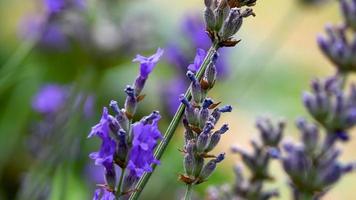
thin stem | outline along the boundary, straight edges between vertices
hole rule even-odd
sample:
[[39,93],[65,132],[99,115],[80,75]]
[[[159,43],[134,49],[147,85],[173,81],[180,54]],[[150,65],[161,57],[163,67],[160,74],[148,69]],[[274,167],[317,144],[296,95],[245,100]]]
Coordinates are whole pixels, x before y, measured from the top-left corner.
[[126,168],[127,167],[123,168],[122,167],[119,181],[119,183],[116,190],[116,199],[120,199],[118,198],[120,197],[122,193],[121,189],[122,191],[122,186],[123,180],[125,173]]
[[296,200],[314,200],[314,195],[313,195],[309,193],[301,193]]
[[348,74],[345,72],[340,72],[336,75],[340,77],[341,81],[341,89],[344,89],[346,87],[347,77]]
[[[168,127],[164,135],[164,137],[160,144],[158,146],[154,154],[156,159],[159,160],[162,156],[170,141],[173,136],[176,129],[181,120],[185,108],[184,104],[181,103],[173,118]],[[219,48],[218,43],[219,42],[214,42],[208,52],[199,70],[196,75],[196,77],[199,81],[201,79],[208,65],[211,61],[213,57],[213,56],[218,49]],[[156,166],[155,164],[152,166],[153,170],[151,173],[145,173],[140,179],[137,184],[135,192],[133,192],[129,199],[132,200],[137,200],[140,195],[143,189],[147,183],[152,173],[154,172]],[[191,91],[190,87],[186,90],[185,97],[188,99],[192,98],[191,97]]]
[[191,184],[187,184],[186,191],[184,198],[184,200],[191,200],[192,186]]

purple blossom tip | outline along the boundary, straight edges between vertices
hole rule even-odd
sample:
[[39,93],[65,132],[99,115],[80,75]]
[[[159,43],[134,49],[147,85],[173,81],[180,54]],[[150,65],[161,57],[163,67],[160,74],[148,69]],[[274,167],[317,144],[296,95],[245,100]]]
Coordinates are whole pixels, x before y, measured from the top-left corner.
[[188,100],[185,96],[184,94],[181,94],[179,98],[179,99],[186,107],[190,107],[190,104]]
[[223,124],[223,125],[220,129],[220,134],[223,134],[229,130],[228,124]]
[[204,108],[202,109],[207,109],[208,107],[214,103],[212,99],[210,98],[206,98],[203,103],[202,107]]
[[218,155],[215,161],[217,163],[218,163],[224,160],[225,158],[225,153],[222,153]]
[[120,112],[120,109],[118,105],[117,101],[111,100],[109,105],[112,110],[117,114]]
[[164,50],[160,48],[158,48],[156,52],[156,53],[149,57],[145,57],[140,55],[137,55],[133,61],[134,62],[140,62],[140,76],[146,79],[155,67],[157,63],[160,59],[164,52]]
[[213,56],[212,58],[212,62],[215,64],[217,61],[219,57],[219,53],[216,51]]
[[206,55],[206,54],[205,50],[198,48],[196,52],[196,55],[194,59],[194,63],[189,65],[188,67],[188,71],[189,70],[193,72],[197,72],[198,71],[200,67],[203,62]]
[[189,79],[193,82],[197,82],[197,78],[196,80],[195,75],[192,71],[188,70],[186,74]]
[[343,131],[338,131],[334,134],[336,134],[337,138],[341,139],[340,140],[345,142],[349,140],[349,134],[348,136],[347,132]]
[[127,85],[125,89],[125,92],[128,96],[133,97],[135,96],[135,90],[134,89],[131,85]]
[[109,115],[108,110],[105,106],[103,109],[103,113],[99,123],[93,127],[92,127],[91,131],[88,136],[88,138],[91,138],[93,136],[98,136],[102,138],[109,137]]
[[226,105],[228,106],[225,106],[221,108],[219,108],[219,111],[223,113],[226,112],[231,112],[232,110],[232,106],[230,105]]
[[207,121],[203,129],[203,133],[207,134],[214,128],[214,124],[212,122],[208,121]]

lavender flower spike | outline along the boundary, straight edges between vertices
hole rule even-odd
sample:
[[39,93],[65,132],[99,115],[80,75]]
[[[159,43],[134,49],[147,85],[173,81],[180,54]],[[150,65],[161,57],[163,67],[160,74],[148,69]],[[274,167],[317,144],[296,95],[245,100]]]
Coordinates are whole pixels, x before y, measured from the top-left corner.
[[[141,61],[140,74],[137,79],[135,86],[127,86],[125,92],[127,96],[124,107],[120,109],[118,103],[112,100],[109,105],[115,115],[110,115],[108,109],[104,107],[102,116],[99,123],[93,127],[88,137],[98,136],[103,141],[99,151],[90,154],[90,158],[95,159],[95,164],[103,166],[105,170],[105,184],[101,185],[104,192],[97,191],[94,196],[94,200],[99,199],[103,200],[120,199],[127,199],[133,190],[136,183],[143,174],[152,171],[151,165],[160,163],[154,156],[154,150],[157,144],[158,140],[162,138],[161,134],[158,128],[158,122],[161,117],[158,111],[153,112],[136,123],[132,122],[139,102],[143,99],[137,90],[137,83],[141,83],[139,90],[142,90],[144,83],[148,76],[155,66],[164,50],[158,49],[156,54],[148,58],[141,56],[137,56],[135,61]],[[115,169],[121,167],[120,179],[117,179]]]
[[160,48],[158,48],[155,54],[149,57],[145,57],[138,54],[133,60],[133,62],[139,62],[140,64],[140,71],[139,75],[136,79],[134,86],[137,97],[141,92],[149,75],[155,67],[158,62],[163,54],[164,52],[164,50]]

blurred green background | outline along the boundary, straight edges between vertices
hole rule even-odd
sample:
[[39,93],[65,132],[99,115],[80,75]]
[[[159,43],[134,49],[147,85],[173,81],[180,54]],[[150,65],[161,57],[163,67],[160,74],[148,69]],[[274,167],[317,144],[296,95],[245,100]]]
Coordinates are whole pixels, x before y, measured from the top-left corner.
[[[172,42],[187,46],[188,41],[182,30],[182,21],[188,14],[195,13],[199,15],[203,7],[203,0],[136,0],[132,1],[108,0],[88,0],[85,12],[81,14],[88,23],[82,28],[75,24],[65,28],[71,30],[74,26],[84,32],[80,37],[83,41],[76,43],[72,37],[70,47],[63,49],[36,45],[21,32],[24,20],[43,11],[41,0],[0,0],[0,199],[31,199],[23,198],[31,188],[44,188],[53,186],[50,195],[42,198],[47,199],[91,199],[96,183],[89,168],[94,165],[88,158],[89,153],[97,150],[100,144],[96,139],[86,140],[91,127],[98,121],[102,107],[107,105],[112,98],[123,103],[125,96],[123,90],[125,86],[133,81],[138,71],[138,65],[130,61],[138,53],[149,56],[158,47],[164,48]],[[227,158],[208,182],[196,188],[197,195],[204,196],[205,189],[210,185],[216,185],[233,182],[234,178],[232,168],[233,164],[239,161],[239,157],[228,152],[230,145],[237,144],[249,148],[249,140],[255,136],[254,119],[258,116],[271,116],[277,119],[284,118],[288,123],[286,137],[296,137],[297,133],[294,127],[294,118],[307,115],[300,100],[302,91],[307,89],[311,78],[327,76],[333,73],[334,69],[319,51],[315,41],[316,35],[323,32],[326,22],[337,23],[341,21],[337,1],[332,1],[317,5],[303,4],[297,0],[282,1],[278,0],[259,1],[255,8],[256,18],[247,18],[237,36],[241,41],[226,57],[231,72],[216,84],[210,95],[226,104],[230,104],[235,108],[233,112],[224,116],[221,122],[230,123],[231,129],[223,138],[216,152],[227,151]],[[94,96],[93,115],[85,117],[78,115],[81,104],[72,103],[74,99],[68,100],[65,115],[49,121],[58,123],[51,130],[60,136],[53,142],[43,143],[47,147],[41,150],[51,154],[39,159],[36,151],[31,153],[28,147],[28,141],[36,139],[33,126],[43,120],[43,116],[32,109],[31,101],[43,84],[71,85],[71,93],[81,93],[84,97]],[[183,185],[177,181],[177,176],[182,170],[182,155],[178,150],[183,144],[182,135],[183,131],[179,127],[162,160],[162,165],[157,168],[143,194],[142,199],[178,199],[184,189]],[[170,117],[162,108],[164,98],[160,93],[165,82],[175,76],[174,69],[164,58],[159,64],[150,78],[144,92],[147,96],[139,109],[139,115],[143,116],[154,110],[160,110],[164,117],[160,125],[163,131],[167,127]],[[332,189],[325,199],[356,199],[356,193],[353,189],[352,181],[356,179],[356,175],[349,175]],[[281,190],[281,199],[290,199],[286,180],[279,163],[273,163],[272,172],[278,180],[270,186],[277,187]],[[352,140],[343,147],[343,159],[350,160],[356,157],[355,149],[356,141]],[[70,24],[70,20],[77,19],[75,13],[69,15],[63,23]],[[23,184],[25,180],[31,180],[27,184]],[[45,179],[45,185],[40,184]]]

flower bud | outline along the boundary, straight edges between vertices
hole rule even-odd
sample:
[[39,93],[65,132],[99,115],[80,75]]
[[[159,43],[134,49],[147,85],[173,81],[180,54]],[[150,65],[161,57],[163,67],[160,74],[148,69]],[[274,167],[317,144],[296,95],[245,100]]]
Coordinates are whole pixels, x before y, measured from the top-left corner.
[[215,15],[213,11],[210,7],[206,7],[204,10],[204,17],[206,26],[208,30],[214,30],[216,22]]
[[119,123],[121,128],[125,130],[127,132],[129,132],[130,124],[129,119],[128,119],[124,109],[121,109],[119,113],[119,114],[116,115],[116,118]]
[[196,138],[194,137],[196,137],[194,133],[189,126],[188,120],[185,118],[184,117],[182,121],[185,128],[185,135],[184,133],[185,140],[186,142],[192,140]]
[[200,176],[199,176],[201,180],[205,180],[213,173],[216,168],[216,164],[220,162],[224,159],[225,155],[226,154],[221,154],[215,159],[213,159],[208,162],[204,167],[201,172]]
[[203,96],[200,84],[196,78],[193,72],[189,71],[187,73],[188,78],[191,80],[192,84],[191,85],[192,92],[191,90],[192,96],[192,98],[194,102],[198,105],[202,102],[203,98],[202,99]]
[[159,111],[154,111],[149,115],[144,117],[140,120],[145,124],[149,124],[153,122],[155,120],[159,119],[161,117],[159,113]]
[[180,97],[180,101],[186,106],[185,111],[185,115],[187,120],[189,124],[195,125],[198,124],[198,116],[195,109],[190,103],[187,98],[186,99],[183,93]]
[[201,133],[198,137],[197,142],[197,151],[201,153],[204,152],[209,142],[209,134],[205,133]]
[[121,128],[118,121],[117,120],[117,119],[110,115],[109,114],[108,120],[109,122],[109,126],[111,130],[114,134],[115,136],[116,134],[119,130]]
[[128,116],[128,118],[132,118],[135,113],[136,113],[137,105],[137,100],[134,88],[131,86],[127,86],[125,90],[125,92],[127,95],[127,97],[125,103],[125,107],[126,113]]
[[195,177],[198,177],[201,172],[204,165],[204,158],[200,157],[201,156],[197,156],[196,158],[195,156],[195,162],[194,173],[193,173]]
[[187,141],[189,142],[187,143],[185,148],[186,152],[187,153],[192,155],[196,155],[197,151],[195,142],[193,140],[189,140],[191,141]]
[[223,113],[227,112],[231,112],[232,110],[232,106],[231,105],[227,105],[221,108],[219,108],[219,111]]
[[193,175],[194,168],[195,164],[194,160],[194,156],[190,154],[185,154],[184,161],[183,160],[184,164],[183,162],[185,173],[186,175],[191,176]]
[[242,18],[240,14],[240,10],[237,8],[232,8],[230,11],[229,15],[225,21],[223,25],[222,32],[221,30],[222,34],[221,35],[223,39],[227,39],[234,35],[240,28],[242,24]]
[[221,134],[223,134],[228,130],[228,126],[229,125],[225,124],[220,128],[221,129],[217,131],[213,134],[212,135],[210,139],[210,141],[206,149],[205,148],[205,152],[208,152],[214,149],[217,144],[219,143],[221,136]]
[[209,117],[209,110],[207,109],[202,108],[200,111],[199,116],[199,127],[202,128],[203,128],[207,121]]
[[119,160],[121,163],[125,163],[128,151],[127,140],[127,136],[126,132],[122,129],[120,129],[118,135],[118,142],[116,151],[116,155]]
[[215,9],[214,13],[216,18],[215,21],[215,28],[214,30],[218,32],[221,28],[225,19],[228,14],[229,10],[229,7],[226,0],[220,0],[218,7]]
[[204,78],[207,82],[210,89],[211,88],[214,86],[216,79],[217,74],[217,70],[215,64],[212,62],[211,61],[207,68],[205,72]]
[[109,105],[110,107],[113,111],[114,112],[116,113],[114,114],[119,114],[120,111],[117,101],[111,100]]
[[138,76],[135,81],[134,85],[134,89],[136,96],[140,95],[140,94],[144,87],[146,82],[147,78],[140,76]]

